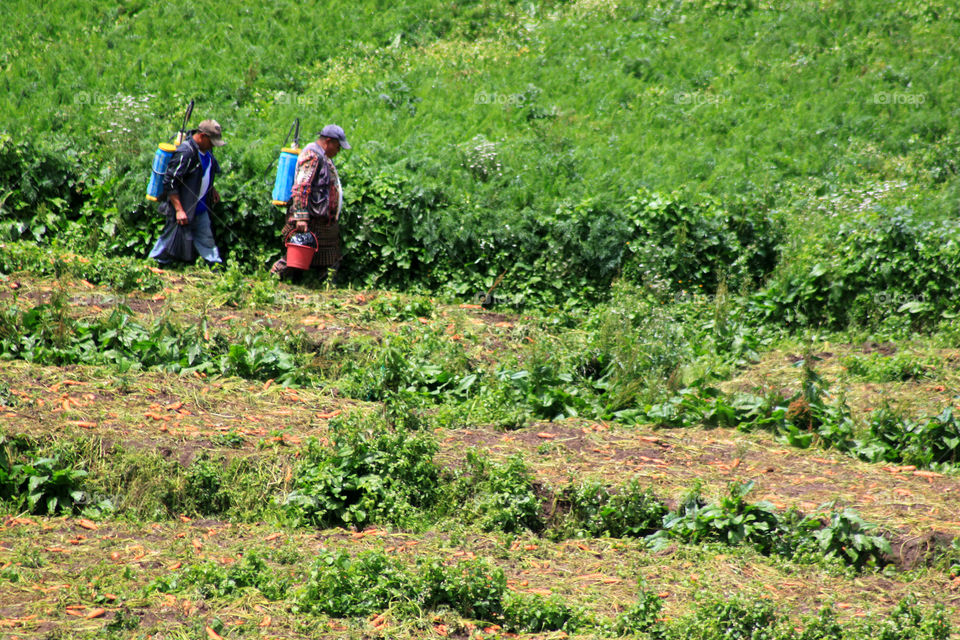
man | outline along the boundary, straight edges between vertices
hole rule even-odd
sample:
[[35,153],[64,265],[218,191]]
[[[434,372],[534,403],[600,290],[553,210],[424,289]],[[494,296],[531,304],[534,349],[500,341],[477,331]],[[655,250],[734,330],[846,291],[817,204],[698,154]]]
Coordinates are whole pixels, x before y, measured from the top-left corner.
[[[337,172],[332,160],[342,149],[351,149],[341,126],[331,124],[324,127],[318,135],[317,141],[309,144],[300,152],[287,213],[286,223],[281,232],[281,241],[286,242],[287,238],[294,233],[312,232],[318,239],[318,247],[310,266],[316,269],[322,281],[330,268],[336,269],[342,257],[339,241],[339,218],[342,200],[341,188]],[[281,258],[271,268],[271,272],[283,277],[292,275],[300,271],[287,266],[285,259]]]
[[224,145],[221,127],[216,121],[207,119],[200,123],[197,130],[189,132],[186,138],[171,156],[163,181],[163,192],[159,209],[166,217],[166,224],[149,257],[163,265],[175,260],[192,263],[198,254],[210,266],[223,264],[211,229],[209,209],[221,200],[213,184],[215,176],[221,171],[211,149]]

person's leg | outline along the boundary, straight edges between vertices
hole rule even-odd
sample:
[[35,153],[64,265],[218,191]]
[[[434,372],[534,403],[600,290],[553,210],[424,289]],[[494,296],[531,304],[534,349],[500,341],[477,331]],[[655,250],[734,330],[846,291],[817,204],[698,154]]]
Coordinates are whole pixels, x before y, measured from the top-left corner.
[[154,246],[148,255],[148,257],[155,260],[158,264],[163,265],[169,264],[169,260],[162,257],[164,253],[164,242],[162,237],[156,241]]
[[148,258],[154,259],[159,265],[169,265],[172,261],[167,251],[167,247],[175,228],[168,222],[162,230],[155,244],[149,253]]
[[195,214],[192,226],[194,246],[201,257],[208,263],[221,263],[222,261],[213,236],[208,212],[204,212]]

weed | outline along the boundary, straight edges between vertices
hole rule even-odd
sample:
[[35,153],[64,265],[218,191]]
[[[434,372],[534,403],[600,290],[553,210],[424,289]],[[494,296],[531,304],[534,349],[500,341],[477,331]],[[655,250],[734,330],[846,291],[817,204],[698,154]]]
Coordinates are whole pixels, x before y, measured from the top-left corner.
[[439,468],[432,460],[438,446],[429,435],[390,430],[384,426],[362,427],[364,417],[356,416],[331,425],[330,446],[322,446],[312,438],[294,474],[293,490],[285,499],[286,508],[298,521],[317,526],[349,526],[361,528],[372,522],[410,523],[418,509],[432,505],[439,490]]
[[839,557],[859,570],[868,565],[880,566],[886,554],[890,553],[890,544],[883,536],[869,535],[874,526],[865,522],[852,510],[846,509],[832,514],[828,524],[813,534],[819,544],[820,551],[828,558]]
[[468,449],[464,467],[451,490],[451,504],[469,514],[469,518],[475,518],[485,531],[519,532],[524,530],[539,531],[544,527],[540,515],[541,503],[534,490],[533,479],[521,457],[513,456],[504,464],[494,463],[477,451]]
[[663,604],[662,599],[655,593],[648,590],[642,580],[639,585],[639,592],[636,602],[616,618],[614,626],[616,633],[623,635],[645,633],[652,638],[663,638],[664,630],[661,615]]
[[393,605],[403,607],[408,605],[417,592],[414,579],[405,569],[401,563],[379,552],[371,551],[362,552],[354,559],[343,551],[335,552],[323,550],[318,554],[311,567],[307,582],[296,593],[296,611],[340,617],[350,617],[363,616],[382,611]]
[[575,532],[592,536],[631,537],[644,537],[652,534],[660,528],[667,509],[663,502],[655,496],[649,488],[642,488],[637,480],[633,480],[613,490],[597,482],[583,483],[568,490],[570,507],[569,522],[562,528]]
[[193,505],[193,510],[200,514],[209,515],[227,512],[230,506],[230,498],[224,487],[224,469],[222,463],[211,459],[205,453],[193,462],[188,471],[186,479],[185,497],[187,501]]
[[16,509],[25,508],[34,513],[52,515],[63,512],[70,513],[78,511],[87,500],[87,492],[83,489],[87,471],[75,468],[71,462],[61,461],[59,456],[41,457],[29,449],[24,452],[17,451],[19,443],[8,443],[5,437],[0,436],[0,500],[11,501]]
[[244,589],[254,588],[269,600],[277,600],[284,597],[288,588],[287,584],[276,576],[257,552],[250,552],[227,568],[211,562],[191,565],[172,575],[155,580],[145,588],[145,592],[176,593],[192,588],[199,597],[207,599],[231,596]]

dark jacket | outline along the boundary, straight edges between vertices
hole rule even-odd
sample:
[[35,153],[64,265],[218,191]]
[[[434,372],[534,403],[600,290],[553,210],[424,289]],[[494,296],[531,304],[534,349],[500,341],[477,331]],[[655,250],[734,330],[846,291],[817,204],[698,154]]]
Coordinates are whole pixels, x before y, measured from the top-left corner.
[[[172,193],[176,193],[179,197],[182,206],[188,217],[189,222],[193,221],[200,194],[200,188],[202,183],[203,173],[199,147],[192,137],[193,131],[191,131],[170,158],[163,180],[163,191],[161,198],[160,211],[170,218],[175,218],[176,213],[175,208],[168,202],[168,196]],[[220,171],[219,164],[211,152],[211,169],[210,188],[213,187],[215,177]]]

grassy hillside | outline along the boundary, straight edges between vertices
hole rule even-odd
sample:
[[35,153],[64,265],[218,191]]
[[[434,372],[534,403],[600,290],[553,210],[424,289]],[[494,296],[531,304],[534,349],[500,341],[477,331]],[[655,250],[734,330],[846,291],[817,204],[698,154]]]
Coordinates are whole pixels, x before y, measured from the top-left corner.
[[[907,223],[952,220],[957,210],[956,118],[950,116],[959,75],[951,47],[958,35],[956,8],[947,2],[881,3],[849,1],[778,6],[755,3],[492,3],[332,6],[277,3],[268,12],[245,3],[60,3],[56,16],[37,15],[35,3],[7,3],[1,127],[15,137],[4,142],[4,208],[7,237],[53,237],[99,252],[142,255],[158,222],[141,197],[155,143],[171,135],[188,98],[199,100],[198,117],[215,116],[223,123],[232,144],[223,151],[225,204],[217,213],[221,240],[247,268],[259,268],[277,251],[275,234],[280,215],[268,202],[271,163],[293,117],[302,117],[308,135],[332,120],[344,125],[356,149],[340,157],[347,201],[345,236],[351,282],[399,287],[423,286],[463,297],[485,288],[506,268],[503,293],[556,304],[575,296],[600,299],[618,274],[636,282],[685,273],[685,284],[757,289],[784,263],[801,270],[838,246],[837,227],[856,220],[872,226],[908,205]],[[688,249],[664,256],[660,249],[704,224],[716,228]],[[678,230],[675,211],[658,218],[661,195],[691,209]],[[39,158],[45,158],[53,181],[42,180]],[[724,264],[711,264],[709,251],[724,253]],[[77,26],[65,32],[54,27],[63,18]]]

